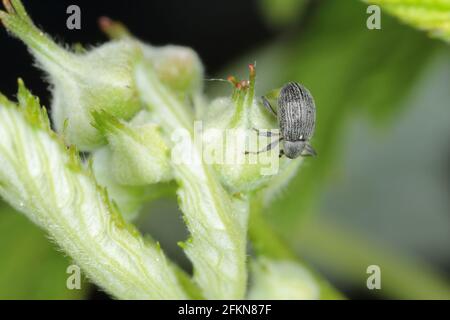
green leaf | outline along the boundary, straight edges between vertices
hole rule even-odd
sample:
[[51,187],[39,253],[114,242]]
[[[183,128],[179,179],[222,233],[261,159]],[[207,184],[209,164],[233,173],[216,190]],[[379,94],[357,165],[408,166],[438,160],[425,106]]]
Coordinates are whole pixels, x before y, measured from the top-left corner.
[[44,233],[20,214],[5,204],[0,203],[0,262],[0,299],[84,299],[89,292],[89,283],[82,283],[81,290],[69,290],[66,286],[67,277],[69,276],[66,272],[68,266],[72,264],[62,253],[57,251],[55,246],[50,243]]
[[450,42],[450,0],[369,0],[365,2],[373,4],[381,5],[383,10],[397,17],[406,23],[421,30],[424,30],[429,32],[431,36]]
[[[126,223],[114,204],[110,202],[106,191],[97,184],[91,172],[84,169],[78,156],[69,151],[59,138],[48,129],[37,127],[28,117],[28,109],[21,104],[16,108],[10,104],[0,105],[0,184],[0,194],[7,202],[45,230],[67,254],[71,256],[91,280],[115,297],[125,299],[183,299],[187,297],[170,263],[158,245],[142,237],[133,225]],[[35,109],[32,114],[39,113]],[[74,161],[78,164],[74,169]]]

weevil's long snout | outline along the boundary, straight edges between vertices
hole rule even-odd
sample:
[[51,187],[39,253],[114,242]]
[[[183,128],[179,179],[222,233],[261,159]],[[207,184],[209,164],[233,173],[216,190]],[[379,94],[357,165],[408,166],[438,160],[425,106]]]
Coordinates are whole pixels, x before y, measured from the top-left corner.
[[292,159],[298,158],[302,153],[305,148],[306,142],[302,141],[285,141],[284,144],[284,154],[285,154],[287,158]]

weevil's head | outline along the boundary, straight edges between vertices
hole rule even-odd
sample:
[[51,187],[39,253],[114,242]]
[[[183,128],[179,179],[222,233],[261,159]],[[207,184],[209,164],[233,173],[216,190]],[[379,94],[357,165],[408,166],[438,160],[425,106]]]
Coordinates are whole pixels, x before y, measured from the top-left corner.
[[307,142],[303,141],[285,141],[284,143],[284,147],[283,151],[285,156],[290,159],[294,159],[300,156],[305,148]]

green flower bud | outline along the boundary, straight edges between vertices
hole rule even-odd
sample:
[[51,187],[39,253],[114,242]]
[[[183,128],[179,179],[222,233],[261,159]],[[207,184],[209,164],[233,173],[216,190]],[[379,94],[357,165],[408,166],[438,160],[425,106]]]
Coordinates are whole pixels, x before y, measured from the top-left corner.
[[142,186],[162,182],[166,182],[172,179],[172,175],[169,156],[169,150],[160,133],[159,127],[152,123],[139,124],[139,117],[130,123],[126,123],[104,112],[93,112],[94,124],[92,125],[107,137],[111,151],[111,162],[110,167],[112,175],[119,184],[133,186]]
[[251,286],[247,297],[252,300],[282,300],[286,299],[295,300],[315,300],[320,298],[320,286],[309,271],[298,263],[291,261],[278,261],[262,257],[251,262],[251,269],[252,273],[251,280]]
[[134,38],[124,25],[120,22],[114,21],[106,17],[101,17],[99,23],[101,28],[111,39],[135,39],[141,46],[145,59],[151,61],[160,81],[177,93],[181,95],[181,99],[186,95],[195,95],[201,93],[203,86],[204,69],[198,54],[190,48],[181,46],[169,45],[161,47],[154,47],[143,43]]
[[205,118],[205,126],[203,134],[203,142],[204,154],[207,162],[211,162],[218,173],[224,185],[233,192],[248,192],[259,188],[267,184],[276,175],[289,164],[290,160],[286,159],[280,159],[278,145],[274,145],[271,151],[256,154],[258,150],[264,149],[269,145],[277,140],[277,137],[258,136],[256,129],[266,130],[276,133],[278,127],[274,118],[269,115],[254,99],[254,90],[256,74],[254,66],[250,64],[250,80],[238,81],[233,77],[228,78],[235,88],[231,98],[220,98],[212,102]]
[[111,173],[113,170],[111,163],[112,151],[106,146],[94,152],[92,156],[92,169],[95,177],[98,184],[107,189],[108,195],[116,204],[122,215],[126,221],[131,221],[136,218],[146,196],[147,191],[145,187],[132,187],[119,184]]
[[138,215],[144,204],[154,199],[156,199],[166,194],[174,193],[174,186],[169,183],[163,183],[141,186],[133,186],[120,184],[111,172],[115,172],[117,169],[111,160],[114,159],[114,153],[107,145],[93,152],[92,157],[92,168],[95,178],[99,185],[107,189],[107,193],[110,198],[117,206],[123,217],[126,221],[133,221]]
[[29,17],[19,0],[5,0],[5,5],[7,12],[0,11],[0,18],[7,30],[26,44],[42,69],[48,73],[48,77],[53,89],[53,98],[51,112],[52,118],[57,131],[63,130],[68,143],[77,145],[80,150],[91,150],[103,142],[102,136],[91,124],[91,111],[96,110],[105,110],[112,115],[122,119],[130,119],[140,108],[140,103],[133,83],[132,70],[133,63],[141,52],[140,47],[135,41],[129,40],[115,41],[101,46],[85,53],[77,53],[71,52],[59,46],[37,28]]
[[164,47],[154,48],[147,46],[145,47],[144,56],[153,61],[155,70],[160,80],[170,88],[176,92],[191,94],[195,94],[201,92],[203,88],[203,67],[199,57],[195,51],[189,48],[179,46],[169,45]]

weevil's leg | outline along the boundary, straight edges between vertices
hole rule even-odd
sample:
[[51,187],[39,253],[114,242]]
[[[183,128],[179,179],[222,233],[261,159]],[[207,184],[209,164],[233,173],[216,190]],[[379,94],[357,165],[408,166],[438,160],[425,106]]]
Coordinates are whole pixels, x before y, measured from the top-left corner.
[[301,156],[305,157],[310,156],[314,157],[318,155],[317,154],[315,150],[314,150],[312,146],[307,143],[306,142],[304,150],[302,151]]
[[269,137],[279,136],[280,135],[279,131],[278,133],[269,131],[264,131],[264,132],[259,130],[255,128],[252,129],[255,131],[256,131],[258,136],[262,136]]
[[246,151],[245,154],[259,154],[264,152],[268,152],[269,151],[279,144],[282,139],[283,138],[280,138],[266,146],[265,148],[256,152],[254,152]]
[[279,159],[280,158],[284,156],[284,150],[282,149],[280,149],[279,155]]
[[264,96],[262,96],[261,99],[264,106],[264,107],[276,117],[277,117],[277,113],[276,112],[271,105],[268,99]]

